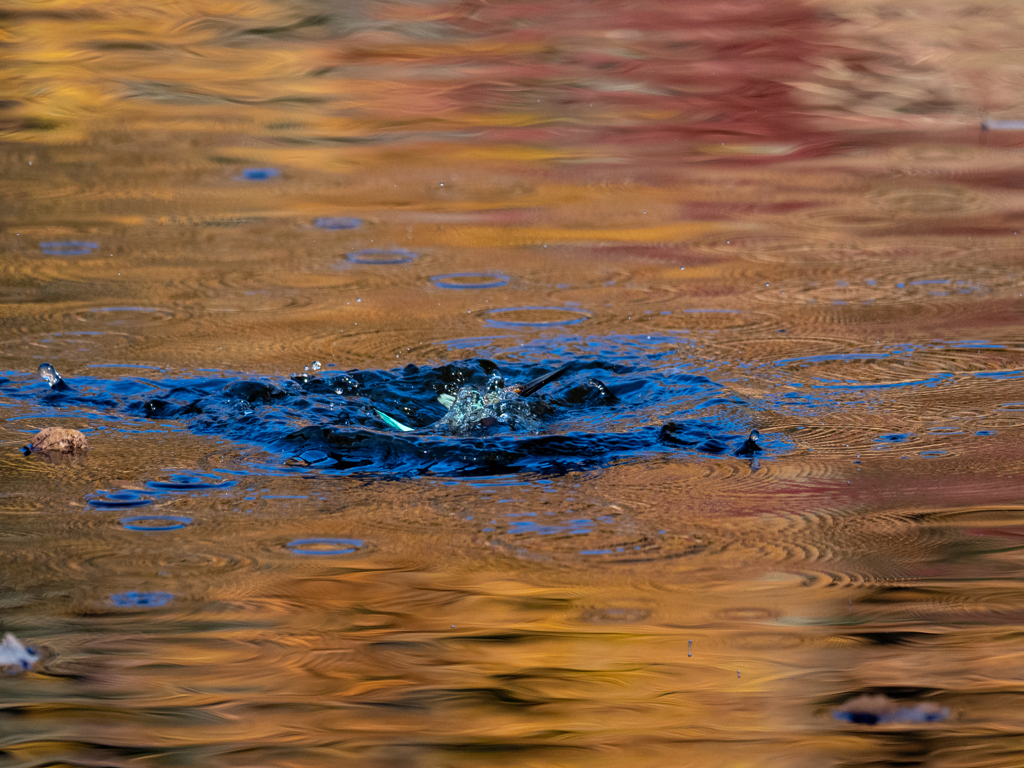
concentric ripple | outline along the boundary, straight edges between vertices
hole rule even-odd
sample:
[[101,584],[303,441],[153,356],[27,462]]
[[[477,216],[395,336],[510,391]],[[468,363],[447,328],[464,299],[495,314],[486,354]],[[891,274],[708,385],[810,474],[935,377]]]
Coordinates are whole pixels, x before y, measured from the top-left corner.
[[99,244],[94,242],[70,240],[68,241],[46,241],[39,244],[41,250],[44,254],[54,256],[73,256],[86,255],[99,248]]
[[414,261],[418,254],[401,248],[391,249],[365,249],[347,253],[347,260],[353,263],[367,265],[395,265],[408,263]]
[[87,503],[92,507],[104,509],[113,509],[130,508],[148,505],[154,502],[153,497],[145,495],[139,491],[126,489],[114,492],[99,490],[87,497]]
[[487,326],[502,328],[536,327],[538,328],[575,325],[583,322],[591,318],[591,313],[585,310],[565,307],[549,307],[530,306],[526,307],[501,308],[489,310],[484,313],[484,321]]
[[510,276],[498,273],[449,273],[451,274],[436,275],[429,278],[436,287],[450,289],[483,289],[501,287],[506,285],[512,280]]
[[227,488],[235,485],[235,481],[212,474],[194,473],[174,473],[166,480],[147,481],[146,487],[154,491],[171,492],[183,492]]
[[126,530],[145,532],[158,532],[182,529],[193,523],[192,518],[184,516],[168,516],[159,515],[155,516],[141,516],[122,518],[120,522]]
[[100,325],[106,327],[132,327],[175,319],[176,314],[173,310],[151,307],[129,306],[113,306],[111,307],[100,307],[72,313],[70,318],[85,325]]
[[306,538],[289,541],[285,546],[292,554],[306,556],[335,556],[350,555],[366,551],[366,546],[363,540],[342,538]]
[[316,228],[327,230],[347,230],[356,229],[360,227],[362,223],[360,219],[352,217],[322,217],[316,219],[313,224]]
[[164,606],[171,602],[174,598],[173,594],[166,592],[149,592],[131,591],[129,592],[114,594],[110,596],[110,602],[119,607],[143,607],[147,608]]

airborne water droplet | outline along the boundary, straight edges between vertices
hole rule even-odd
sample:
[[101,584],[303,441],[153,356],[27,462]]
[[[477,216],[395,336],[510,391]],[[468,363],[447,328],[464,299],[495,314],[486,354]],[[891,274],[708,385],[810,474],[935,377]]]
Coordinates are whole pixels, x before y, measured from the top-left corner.
[[44,363],[39,366],[38,371],[39,375],[48,383],[51,388],[59,387],[63,382],[62,378],[52,364]]
[[321,369],[322,365],[320,361],[314,361],[311,366],[312,371],[317,371]]

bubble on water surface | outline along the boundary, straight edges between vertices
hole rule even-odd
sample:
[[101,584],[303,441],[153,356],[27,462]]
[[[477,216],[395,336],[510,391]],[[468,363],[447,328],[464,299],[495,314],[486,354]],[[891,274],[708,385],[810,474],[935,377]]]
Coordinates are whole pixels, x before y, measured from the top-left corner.
[[166,480],[156,480],[147,482],[146,487],[154,491],[169,492],[182,492],[200,490],[208,490],[226,488],[236,485],[234,480],[225,479],[213,474],[193,473],[174,473]]
[[69,240],[70,241],[53,241],[41,242],[39,245],[42,252],[47,255],[58,256],[71,256],[86,255],[99,248],[99,244],[94,242]]
[[98,491],[87,497],[87,503],[93,507],[105,509],[112,509],[138,507],[150,504],[154,502],[153,498],[135,490],[126,489],[114,492],[104,491]]
[[397,265],[411,262],[417,258],[417,253],[400,248],[391,249],[365,249],[347,253],[346,258],[353,263],[367,265]]
[[592,315],[589,311],[565,307],[551,307],[532,306],[526,307],[500,308],[489,310],[484,313],[484,319],[485,325],[503,328],[568,326],[581,323],[589,319]]
[[277,168],[264,167],[245,168],[234,180],[243,181],[265,181],[278,178],[282,175]]
[[338,556],[354,554],[365,550],[364,540],[341,538],[307,538],[305,539],[298,539],[288,542],[285,546],[293,554],[307,556]]
[[184,528],[192,523],[192,518],[183,516],[143,516],[124,518],[120,521],[126,530],[148,532],[170,531]]
[[431,283],[440,288],[451,289],[483,289],[501,287],[506,285],[512,280],[510,276],[498,273],[452,273],[448,274],[430,276]]
[[163,592],[142,592],[133,591],[129,592],[121,593],[111,595],[110,600],[115,606],[122,607],[161,607],[172,601],[175,597],[171,593]]
[[356,229],[360,227],[362,223],[360,219],[352,217],[323,217],[315,219],[314,223],[315,227],[326,230],[345,230]]

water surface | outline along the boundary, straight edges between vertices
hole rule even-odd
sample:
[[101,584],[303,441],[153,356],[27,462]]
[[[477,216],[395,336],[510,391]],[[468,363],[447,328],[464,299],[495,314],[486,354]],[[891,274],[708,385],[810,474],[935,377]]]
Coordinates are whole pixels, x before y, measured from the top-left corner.
[[[0,624],[42,655],[33,669],[2,679],[0,749],[9,765],[320,766],[1017,765],[1021,735],[1021,441],[1024,422],[1021,246],[1020,11],[996,4],[497,2],[290,2],[114,5],[85,2],[15,2],[0,14],[0,330]],[[431,428],[446,412],[437,396],[500,374],[513,384],[568,365],[571,372],[538,393],[538,425],[524,431],[489,424],[465,438]],[[84,458],[52,464],[18,450],[47,425],[84,430],[92,447]],[[49,362],[71,388],[53,389],[36,371]],[[755,428],[761,451],[741,450]],[[398,432],[377,411],[415,428]]]

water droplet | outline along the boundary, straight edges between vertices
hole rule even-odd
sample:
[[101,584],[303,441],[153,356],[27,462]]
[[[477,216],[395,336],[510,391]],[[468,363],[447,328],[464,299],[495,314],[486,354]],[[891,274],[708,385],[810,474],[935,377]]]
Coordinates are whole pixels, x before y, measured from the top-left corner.
[[692,657],[692,652],[693,640],[689,638],[688,643],[688,651],[687,655],[688,657]]
[[38,371],[39,375],[53,388],[63,381],[61,377],[52,364],[44,363],[39,366]]
[[312,371],[317,371],[321,369],[322,365],[320,361],[314,361],[311,366]]

